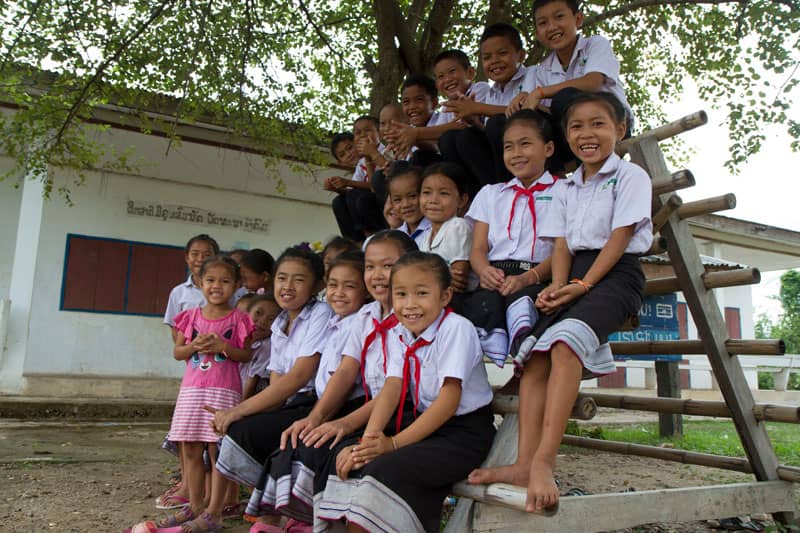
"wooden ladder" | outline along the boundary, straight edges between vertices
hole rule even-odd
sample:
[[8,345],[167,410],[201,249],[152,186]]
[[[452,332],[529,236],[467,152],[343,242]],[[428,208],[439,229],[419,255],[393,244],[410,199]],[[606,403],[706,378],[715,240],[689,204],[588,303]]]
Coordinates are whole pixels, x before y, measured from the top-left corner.
[[[456,485],[453,492],[460,499],[445,529],[446,533],[497,531],[517,532],[522,531],[592,532],[626,528],[653,522],[682,522],[755,513],[771,513],[778,522],[788,524],[796,521],[797,505],[793,497],[793,482],[800,482],[800,469],[779,465],[765,428],[764,420],[800,423],[800,407],[756,405],[737,357],[739,353],[782,355],[784,348],[781,341],[751,341],[729,340],[728,330],[713,293],[712,288],[758,283],[760,276],[757,269],[744,269],[725,272],[706,272],[688,225],[690,217],[732,208],[736,198],[730,195],[684,204],[674,191],[694,185],[694,178],[689,171],[669,172],[658,142],[707,123],[706,113],[700,112],[619,143],[617,153],[630,155],[631,160],[645,169],[653,180],[653,226],[661,236],[654,239],[653,253],[667,251],[675,273],[674,277],[648,280],[646,294],[682,292],[697,328],[700,341],[625,342],[611,343],[615,354],[661,354],[705,353],[708,358],[725,402],[705,402],[667,398],[634,398],[618,395],[581,393],[572,414],[585,410],[586,398],[592,398],[596,405],[653,411],[675,415],[683,413],[730,417],[734,422],[748,459],[726,457],[566,435],[562,443],[753,473],[757,481],[723,485],[566,497],[561,497],[558,512],[548,515],[524,512],[526,489],[504,484],[472,486],[463,482]],[[504,417],[484,466],[494,466],[511,463],[516,459],[518,430],[515,398],[497,397],[493,405]]]

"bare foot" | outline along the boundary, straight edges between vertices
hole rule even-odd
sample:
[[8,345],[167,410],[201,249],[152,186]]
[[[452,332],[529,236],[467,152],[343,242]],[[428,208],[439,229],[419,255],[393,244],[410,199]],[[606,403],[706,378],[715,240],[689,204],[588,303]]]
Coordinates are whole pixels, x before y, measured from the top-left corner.
[[473,470],[469,475],[467,479],[468,483],[473,484],[507,483],[523,487],[528,486],[528,468],[515,464],[489,468],[481,468]]
[[541,512],[558,504],[559,492],[554,477],[552,464],[534,459],[530,467],[529,480],[527,492],[526,507],[526,512]]

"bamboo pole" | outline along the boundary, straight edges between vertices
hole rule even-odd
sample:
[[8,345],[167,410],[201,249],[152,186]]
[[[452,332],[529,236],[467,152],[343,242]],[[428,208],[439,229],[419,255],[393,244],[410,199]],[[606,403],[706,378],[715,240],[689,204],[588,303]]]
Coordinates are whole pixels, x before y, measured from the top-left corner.
[[[706,354],[705,348],[701,340],[675,340],[671,341],[648,341],[610,342],[611,351],[616,355],[681,354],[679,355]],[[728,339],[725,344],[729,354],[762,355],[783,355],[785,351],[785,344],[783,340],[777,339],[762,339],[752,340]]]
[[[734,457],[728,457],[676,449],[614,441],[610,441],[570,435],[563,435],[562,444],[622,454],[633,455],[689,464],[718,468],[752,474],[752,469],[747,459]],[[779,465],[777,472],[780,479],[792,482],[800,482],[800,468]]]
[[[591,420],[597,414],[597,405],[591,397],[584,395],[578,397],[575,402],[569,418],[581,420]],[[517,395],[495,394],[494,399],[491,405],[494,413],[506,415],[504,414],[518,413],[519,409],[519,398]]]
[[[702,277],[706,289],[754,284],[760,283],[760,271],[756,268],[746,268],[736,270],[713,272],[706,272]],[[682,290],[677,277],[664,277],[647,280],[645,290],[645,294],[649,295],[658,294],[668,294]]]
[[667,251],[667,242],[666,238],[659,235],[654,235],[652,243],[650,249],[643,255],[656,255],[661,254]]
[[682,200],[678,195],[673,193],[664,201],[662,205],[652,217],[653,233],[657,233],[669,219],[673,212],[679,211],[684,202]]
[[656,128],[649,130],[638,136],[627,139],[617,144],[616,152],[621,156],[628,152],[632,146],[647,137],[654,137],[658,142],[675,136],[681,133],[701,126],[707,123],[707,116],[705,112],[701,110],[678,120]]
[[681,170],[674,173],[655,177],[652,180],[653,195],[659,195],[691,187],[695,185],[695,179],[692,173],[688,170]]
[[677,210],[678,214],[681,219],[685,219],[697,216],[714,213],[720,211],[729,210],[736,207],[736,196],[732,193],[687,203],[680,206]]

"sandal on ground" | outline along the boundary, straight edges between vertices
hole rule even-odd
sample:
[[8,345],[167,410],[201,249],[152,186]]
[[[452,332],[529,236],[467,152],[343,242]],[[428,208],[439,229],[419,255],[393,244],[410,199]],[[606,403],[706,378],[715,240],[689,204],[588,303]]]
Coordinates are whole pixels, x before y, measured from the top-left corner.
[[313,526],[307,523],[299,521],[291,517],[286,523],[285,527],[283,531],[287,533],[313,533]]
[[189,506],[183,508],[173,515],[168,516],[158,522],[157,525],[159,529],[176,527],[196,518],[194,513]]
[[157,499],[156,504],[156,508],[160,510],[164,510],[179,509],[185,507],[189,504],[189,499],[185,497],[174,494],[173,494]]
[[234,504],[228,505],[223,508],[222,515],[223,520],[231,518],[242,518],[247,502],[239,502]]
[[182,524],[182,531],[185,533],[199,533],[221,531],[224,527],[221,522],[217,523],[209,513],[204,512],[200,516],[193,519]]
[[284,529],[279,526],[264,523],[260,522],[256,522],[250,527],[249,533],[283,533]]

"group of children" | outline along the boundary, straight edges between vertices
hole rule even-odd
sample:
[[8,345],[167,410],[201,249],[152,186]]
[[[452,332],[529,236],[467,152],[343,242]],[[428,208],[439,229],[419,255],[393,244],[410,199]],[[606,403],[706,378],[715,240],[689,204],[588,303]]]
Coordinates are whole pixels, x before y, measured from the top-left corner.
[[[357,165],[353,179],[331,178],[324,186],[340,193],[333,203],[342,232],[320,256],[302,247],[287,248],[274,263],[269,253],[256,249],[235,260],[222,256],[210,236],[194,237],[185,250],[191,277],[172,291],[165,321],[173,327],[174,357],[187,363],[168,439],[179,444],[183,480],[158,500],[181,509],[158,523],[140,523],[133,530],[215,531],[234,507],[241,486],[251,494],[244,513],[254,522],[251,531],[438,531],[443,500],[457,480],[478,484],[505,482],[527,487],[527,509],[534,513],[554,506],[559,498],[554,472],[558,448],[582,378],[613,372],[614,362],[606,338],[641,306],[645,280],[637,257],[649,250],[652,239],[650,179],[642,169],[617,157],[614,145],[628,134],[632,118],[619,86],[617,64],[605,39],[576,35],[583,18],[572,0],[535,0],[534,11],[538,38],[554,51],[540,66],[525,68],[518,32],[508,25],[489,26],[481,39],[481,62],[493,85],[471,84],[474,71],[463,53],[450,50],[436,59],[436,80],[414,75],[404,84],[401,103],[384,107],[379,120],[361,116],[353,132],[335,137],[332,150],[338,161]],[[512,357],[520,395],[518,456],[514,464],[481,469],[493,439],[492,393],[483,356],[500,365]],[[434,113],[437,90],[448,97],[444,112]],[[572,158],[580,165],[568,178],[562,176]],[[354,216],[368,206],[370,217]],[[469,161],[480,153],[482,167]]]

